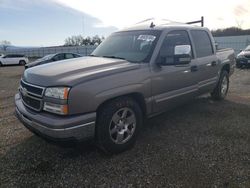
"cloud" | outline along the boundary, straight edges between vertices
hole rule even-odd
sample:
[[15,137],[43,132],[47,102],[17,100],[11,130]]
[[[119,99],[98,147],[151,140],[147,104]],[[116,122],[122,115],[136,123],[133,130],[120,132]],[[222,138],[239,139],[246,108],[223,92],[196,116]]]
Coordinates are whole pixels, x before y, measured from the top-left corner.
[[217,17],[217,20],[220,21],[224,21],[224,18],[220,17]]

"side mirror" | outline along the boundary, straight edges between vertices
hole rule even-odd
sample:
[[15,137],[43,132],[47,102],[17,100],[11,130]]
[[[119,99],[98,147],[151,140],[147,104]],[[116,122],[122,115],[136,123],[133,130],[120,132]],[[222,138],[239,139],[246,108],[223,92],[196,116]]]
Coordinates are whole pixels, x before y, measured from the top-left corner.
[[191,62],[191,46],[189,45],[177,45],[176,47],[175,45],[174,54],[174,59],[175,65],[187,64]]
[[160,56],[160,55],[157,57],[156,64],[160,66],[177,65],[181,65],[190,63],[192,58],[191,55],[191,46],[189,45],[176,45],[178,46],[174,46],[174,54],[169,55],[165,56],[167,55]]

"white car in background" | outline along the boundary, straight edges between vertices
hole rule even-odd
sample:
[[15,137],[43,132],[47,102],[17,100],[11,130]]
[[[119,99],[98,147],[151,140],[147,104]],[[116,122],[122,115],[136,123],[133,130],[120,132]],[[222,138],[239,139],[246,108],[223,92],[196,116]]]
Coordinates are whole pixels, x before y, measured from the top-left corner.
[[10,54],[8,55],[0,56],[0,66],[7,65],[24,65],[29,62],[28,58],[26,56],[18,54]]

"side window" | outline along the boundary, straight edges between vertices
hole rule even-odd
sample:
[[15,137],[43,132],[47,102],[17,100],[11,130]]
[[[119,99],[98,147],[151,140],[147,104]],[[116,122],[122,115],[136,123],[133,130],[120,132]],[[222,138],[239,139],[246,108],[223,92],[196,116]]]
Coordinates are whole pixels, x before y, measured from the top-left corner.
[[65,55],[65,59],[69,59],[74,58],[73,54],[67,53]]
[[209,36],[207,32],[206,31],[198,30],[192,30],[191,33],[191,35],[193,39],[196,53],[198,58],[213,55],[213,50],[211,41]]
[[64,58],[64,54],[60,54],[56,55],[53,59],[55,61],[63,60]]
[[[161,47],[158,57],[158,61],[164,61],[165,63],[166,64],[170,64],[168,65],[174,64],[174,56],[175,46],[182,45],[190,45],[191,47],[191,43],[187,32],[182,30],[177,30],[179,31],[172,31],[168,33]],[[191,54],[192,56],[192,51]]]

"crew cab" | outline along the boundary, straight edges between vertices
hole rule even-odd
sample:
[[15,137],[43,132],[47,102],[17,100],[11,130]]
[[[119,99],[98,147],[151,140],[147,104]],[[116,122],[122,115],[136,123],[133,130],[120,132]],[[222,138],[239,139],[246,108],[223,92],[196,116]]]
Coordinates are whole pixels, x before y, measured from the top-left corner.
[[98,146],[107,152],[119,153],[133,146],[143,123],[143,119],[151,117],[163,112],[205,93],[211,93],[212,99],[221,100],[226,97],[229,86],[229,76],[234,72],[235,60],[234,51],[230,49],[216,51],[214,40],[210,32],[207,28],[182,24],[148,24],[144,23],[114,33],[98,46],[90,56],[56,62],[27,69],[24,73],[20,82],[19,93],[15,95],[16,114],[20,121],[33,132],[47,139],[58,140],[81,140],[94,138]]
[[16,54],[11,54],[7,55],[4,55],[0,57],[0,66],[7,65],[24,65],[29,62],[28,58],[24,55]]

